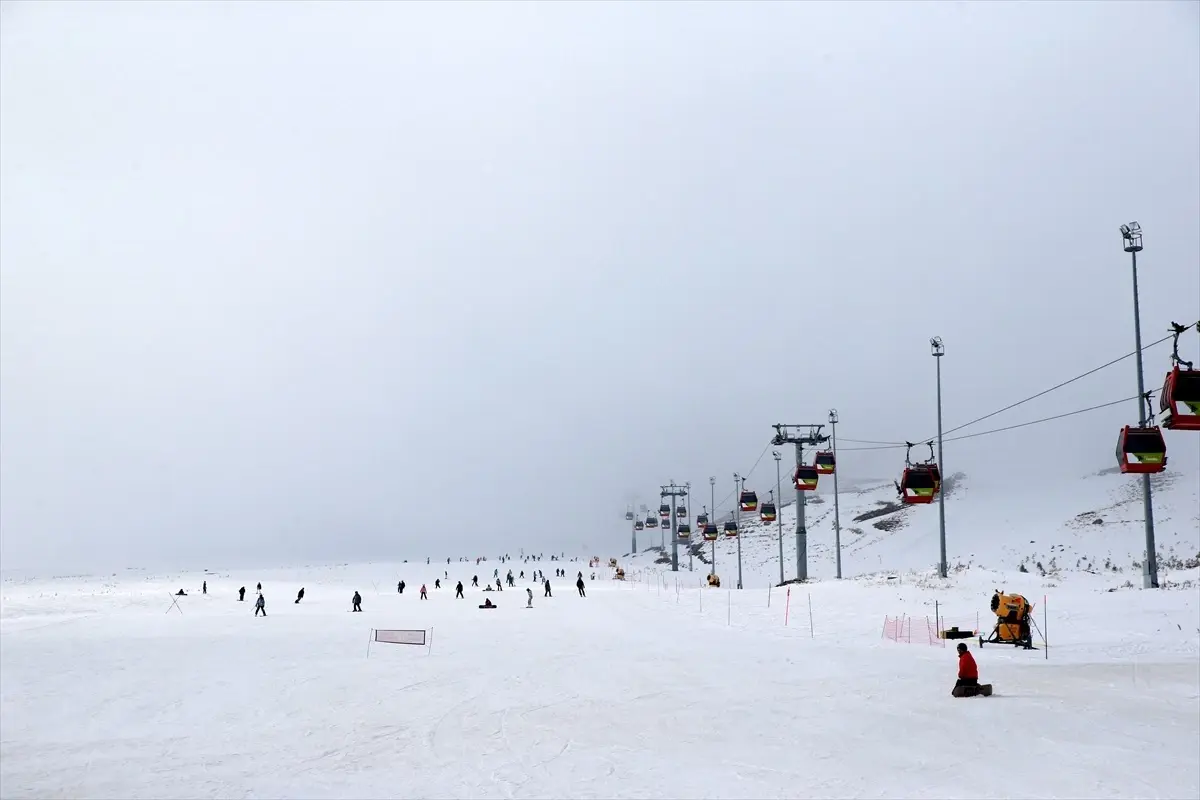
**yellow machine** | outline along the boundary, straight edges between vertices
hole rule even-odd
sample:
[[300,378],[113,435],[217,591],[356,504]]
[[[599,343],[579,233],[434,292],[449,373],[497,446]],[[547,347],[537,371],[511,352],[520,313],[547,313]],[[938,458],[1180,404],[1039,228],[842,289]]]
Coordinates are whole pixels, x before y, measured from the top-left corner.
[[719,576],[710,573],[707,577],[707,582],[710,587],[719,588],[721,584]]
[[1033,648],[1031,626],[1033,605],[1023,596],[1016,594],[1006,594],[998,588],[991,599],[990,608],[997,617],[997,623],[990,637],[986,640],[980,637],[980,645],[987,643],[1009,644],[1029,649]]

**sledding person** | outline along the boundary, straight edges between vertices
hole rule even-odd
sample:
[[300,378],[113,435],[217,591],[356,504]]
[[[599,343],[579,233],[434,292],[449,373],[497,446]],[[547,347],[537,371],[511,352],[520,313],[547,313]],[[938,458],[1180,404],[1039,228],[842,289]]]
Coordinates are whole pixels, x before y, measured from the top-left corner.
[[427,600],[427,587],[423,584],[421,585],[419,594],[421,600]]
[[584,588],[585,584],[581,573],[577,580],[576,584],[580,597],[586,597]]
[[456,588],[456,593],[455,598],[464,598],[463,590],[464,588],[462,582],[458,581]]
[[356,590],[352,598],[352,612],[361,612],[361,595]]
[[244,601],[244,597],[246,590],[245,586],[239,588],[239,602]]
[[260,612],[264,617],[266,616],[265,607],[265,599],[261,592],[260,592],[257,597],[255,604],[255,609],[254,616],[258,616]]
[[305,594],[305,589],[302,587],[299,591],[294,604],[298,604],[303,598]]

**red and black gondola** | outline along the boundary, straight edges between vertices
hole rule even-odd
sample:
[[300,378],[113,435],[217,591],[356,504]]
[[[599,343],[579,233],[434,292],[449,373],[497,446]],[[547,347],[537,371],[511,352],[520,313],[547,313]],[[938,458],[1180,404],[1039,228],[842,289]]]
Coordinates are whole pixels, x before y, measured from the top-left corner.
[[836,467],[836,461],[833,451],[818,451],[815,455],[813,464],[819,475],[834,474]]
[[1128,474],[1159,473],[1165,470],[1167,463],[1166,445],[1159,426],[1125,426],[1120,432],[1115,452],[1121,473]]
[[739,499],[739,504],[741,512],[753,512],[757,510],[758,506],[758,499],[755,491],[741,491]]
[[818,486],[820,474],[815,466],[807,465],[798,465],[793,474],[793,482],[794,488],[800,491],[815,491]]

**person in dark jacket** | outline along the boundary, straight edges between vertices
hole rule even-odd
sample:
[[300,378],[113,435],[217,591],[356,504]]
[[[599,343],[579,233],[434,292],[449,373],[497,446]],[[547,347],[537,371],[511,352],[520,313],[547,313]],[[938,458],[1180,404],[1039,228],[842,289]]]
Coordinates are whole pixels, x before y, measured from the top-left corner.
[[305,589],[302,587],[299,591],[296,599],[294,604],[298,604],[303,598],[305,594]]
[[261,593],[262,589],[262,585],[261,582],[259,582],[256,587],[257,591]]
[[244,601],[245,591],[246,593],[246,589],[243,585],[238,591],[239,595],[239,601]]
[[435,589],[440,589],[441,587],[441,579],[435,579]]
[[352,612],[361,612],[361,595],[356,590],[352,598]]
[[257,597],[255,605],[255,609],[254,616],[257,616],[261,613],[264,617],[266,616],[265,607],[265,598],[260,592]]
[[207,594],[207,583],[205,580],[202,584],[202,594]]
[[401,580],[398,584],[398,593],[402,595],[404,590],[406,586],[405,581]]
[[544,580],[544,597],[552,597],[551,590],[551,585],[548,579]]
[[463,592],[464,588],[462,582],[458,581],[456,588],[456,593],[455,598],[464,598]]
[[577,580],[576,584],[580,597],[586,597],[584,588],[585,584],[581,573]]

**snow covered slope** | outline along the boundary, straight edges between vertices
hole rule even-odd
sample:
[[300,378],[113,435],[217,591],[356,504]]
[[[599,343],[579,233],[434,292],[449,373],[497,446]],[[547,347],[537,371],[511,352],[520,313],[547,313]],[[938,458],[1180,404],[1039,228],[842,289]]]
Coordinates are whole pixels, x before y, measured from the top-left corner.
[[[974,616],[990,592],[990,574],[969,570],[951,587],[845,581],[737,592],[684,587],[646,570],[623,582],[598,578],[581,598],[566,579],[526,610],[524,588],[491,594],[499,608],[481,612],[482,591],[456,601],[450,588],[432,591],[428,602],[393,590],[397,571],[417,587],[446,565],[383,564],[225,574],[78,578],[4,583],[0,627],[0,784],[4,798],[348,797],[475,798],[778,797],[1195,797],[1200,791],[1200,623],[1195,592],[1101,592],[1069,581],[1050,596],[1050,653],[988,646],[976,652],[983,678],[996,686],[996,697],[961,700],[948,697],[955,672],[953,649],[921,637],[935,598],[949,622]],[[432,648],[366,644],[374,627],[431,629]],[[882,615],[903,613],[917,622],[912,643],[881,640]],[[263,581],[269,617],[253,618],[250,601],[237,603],[236,588]],[[475,564],[452,564],[452,580],[476,573]],[[350,594],[364,592],[364,613],[349,613]],[[173,609],[169,594],[182,585],[191,592]],[[291,602],[300,585],[308,590],[301,605]],[[206,577],[210,594],[196,592]]]

